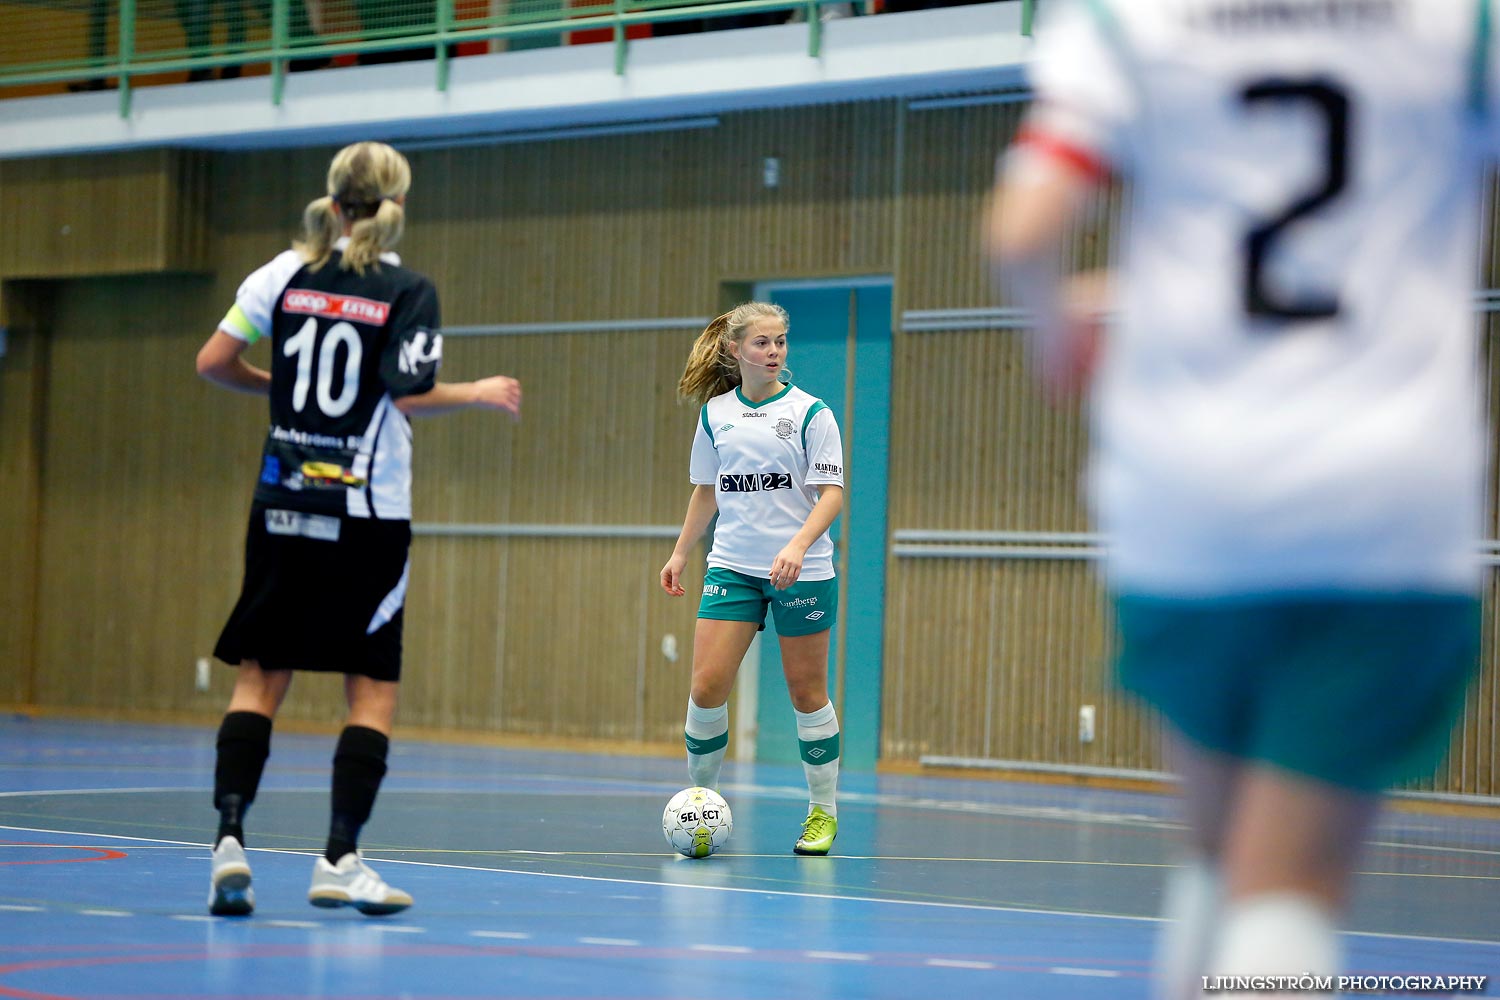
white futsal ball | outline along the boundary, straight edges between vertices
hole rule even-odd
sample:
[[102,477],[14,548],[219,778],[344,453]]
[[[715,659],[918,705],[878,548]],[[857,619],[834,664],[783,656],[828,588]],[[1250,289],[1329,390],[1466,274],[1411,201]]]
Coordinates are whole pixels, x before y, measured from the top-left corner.
[[717,792],[703,787],[689,787],[675,794],[668,802],[663,814],[663,833],[673,849],[690,858],[705,858],[721,850],[728,841],[732,831],[732,818],[729,806]]

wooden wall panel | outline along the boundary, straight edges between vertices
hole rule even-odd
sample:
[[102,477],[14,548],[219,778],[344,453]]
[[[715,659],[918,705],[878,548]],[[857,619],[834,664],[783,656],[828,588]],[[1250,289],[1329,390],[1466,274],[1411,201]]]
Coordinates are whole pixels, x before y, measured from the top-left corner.
[[[894,119],[892,104],[877,102],[839,107],[726,115],[719,128],[419,153],[413,157],[412,226],[402,248],[414,265],[442,276],[447,324],[705,315],[714,311],[721,281],[816,274],[890,273]],[[762,185],[762,160],[769,155],[781,159],[781,186],[770,190]]]
[[181,270],[206,270],[209,161],[205,154],[159,149],[96,156],[10,160],[0,163],[0,222],[9,237],[0,244],[0,276],[52,278]]
[[423,539],[415,547],[413,596],[409,610],[403,719],[422,719],[425,724],[536,735],[670,742],[680,734],[690,666],[685,655],[672,665],[660,653],[664,634],[674,635],[684,653],[690,648],[696,602],[666,597],[655,582],[671,543],[627,539],[592,541],[529,539]]
[[166,277],[70,281],[57,297],[46,408],[46,460],[42,481],[45,508],[41,541],[37,701],[43,705],[154,710],[200,708],[219,701],[193,692],[193,661],[209,652],[240,580],[244,522],[265,420],[263,400],[214,391],[195,376],[192,358],[213,322],[205,309],[204,278]]
[[44,458],[42,430],[47,376],[48,337],[43,323],[48,312],[46,289],[14,283],[0,290],[0,328],[7,329],[5,355],[0,358],[0,610],[0,702],[21,703],[31,702],[37,613],[36,580],[38,565],[38,536],[41,514],[41,475]]
[[1038,531],[1087,531],[1080,479],[1087,443],[1085,422],[1077,405],[1055,405],[1044,398],[1025,362],[1023,335],[1014,331],[984,330],[905,334],[898,340],[895,370],[904,375],[893,388],[891,443],[893,478],[890,491],[891,528]]
[[[896,559],[902,585],[895,589],[888,610],[888,656],[882,736],[882,758],[911,760],[930,755],[1135,768],[1160,766],[1157,729],[1146,713],[1114,687],[1109,668],[1109,616],[1092,563],[1071,560]],[[1087,745],[1078,741],[1078,714],[1082,704],[1096,707],[1096,739]]]
[[898,298],[903,309],[946,309],[986,307],[995,304],[988,268],[981,254],[983,210],[994,179],[997,157],[1017,130],[1025,107],[1016,103],[905,112],[900,208],[901,228]]

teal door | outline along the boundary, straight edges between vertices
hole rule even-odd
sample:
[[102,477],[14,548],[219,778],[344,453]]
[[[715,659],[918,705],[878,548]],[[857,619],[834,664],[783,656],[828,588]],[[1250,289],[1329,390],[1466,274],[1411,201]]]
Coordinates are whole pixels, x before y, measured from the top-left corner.
[[[892,295],[889,279],[837,279],[826,282],[769,283],[755,287],[755,298],[779,303],[790,315],[788,364],[795,384],[828,404],[840,426],[846,461],[846,504],[831,532],[840,582],[840,616],[830,644],[830,694],[841,721],[843,768],[873,770],[878,753],[885,587]],[[793,712],[782,672],[779,646],[770,617],[761,645],[756,704],[756,760],[792,764],[800,760]]]

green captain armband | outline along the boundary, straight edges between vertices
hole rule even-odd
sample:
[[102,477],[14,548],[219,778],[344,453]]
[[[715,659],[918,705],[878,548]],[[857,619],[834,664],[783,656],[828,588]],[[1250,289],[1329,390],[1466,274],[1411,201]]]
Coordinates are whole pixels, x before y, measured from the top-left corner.
[[228,312],[220,323],[219,328],[237,334],[248,343],[253,344],[263,336],[262,332],[256,328],[239,306],[235,304]]

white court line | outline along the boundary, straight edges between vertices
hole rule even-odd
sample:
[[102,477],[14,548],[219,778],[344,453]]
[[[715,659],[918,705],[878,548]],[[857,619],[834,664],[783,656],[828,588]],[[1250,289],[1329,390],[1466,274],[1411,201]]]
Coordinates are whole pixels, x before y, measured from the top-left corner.
[[808,951],[804,953],[808,958],[834,961],[868,961],[871,957],[867,954],[824,951]]
[[[918,907],[1132,922],[1161,923],[1163,918],[1155,916],[1097,913],[1071,910],[884,898],[730,886],[713,886],[587,875],[555,873],[377,857],[368,858],[386,864],[410,865],[443,870],[475,872],[671,889],[723,892],[842,902]],[[1493,941],[1389,932],[1341,931],[1343,935],[1378,939],[1500,947],[1500,941]],[[70,836],[160,843],[205,849],[207,844],[156,838],[130,837],[81,831],[69,831],[0,825],[0,830]],[[250,848],[246,850],[316,857],[320,853],[316,850],[298,851],[287,849]]]
[[689,945],[689,950],[701,952],[733,954],[750,954],[755,949],[745,946],[731,945],[699,944]]
[[313,921],[282,919],[273,919],[271,920],[260,920],[255,923],[259,925],[287,928],[301,928],[305,929],[316,928],[320,925]]
[[132,912],[115,910],[97,909],[85,909],[77,911],[80,915],[107,917],[112,917],[116,918],[133,916]]
[[42,912],[44,908],[37,906],[8,904],[6,905],[0,905],[0,911],[21,912]]
[[577,940],[582,944],[593,945],[627,947],[639,947],[641,943],[637,940],[595,937],[582,937]]
[[[1171,830],[1186,828],[1176,820],[1142,814],[1093,812],[1067,807],[1014,805],[895,795],[890,793],[840,792],[841,801],[848,803],[1000,817],[1039,819],[1099,825],[1116,825]],[[201,793],[202,789],[196,786],[144,786],[128,788],[101,788],[0,791],[0,798],[14,797],[129,794],[149,792]],[[1368,846],[1408,851],[1426,851],[1495,857],[1500,857],[1500,849],[1484,849],[1386,841],[1366,841]],[[805,788],[789,786],[767,786],[732,783],[724,786],[726,791],[767,798],[797,798],[806,794]],[[643,792],[658,787],[676,787],[661,783],[605,776],[587,779],[598,784],[623,784]],[[426,786],[418,788],[388,788],[388,792],[407,794],[474,794],[471,787],[447,788]],[[515,781],[576,782],[578,777],[545,773],[508,776]],[[311,788],[281,788],[267,790],[276,793],[326,794],[326,787]],[[517,790],[514,794],[553,794],[534,790]],[[555,852],[509,852],[549,855]],[[556,794],[574,794],[564,788]],[[502,790],[496,794],[512,794]]]
[[208,915],[188,914],[171,914],[170,919],[188,922],[217,922],[220,918]]
[[427,932],[425,927],[403,925],[381,924],[367,924],[372,930],[385,933],[397,933],[418,934]]
[[470,935],[475,937],[508,940],[529,940],[532,935],[528,933],[520,932],[494,931],[481,931],[471,931]]
[[992,970],[996,967],[993,962],[930,958],[925,961],[925,965],[933,967],[980,970]]
[[1052,974],[1087,977],[1110,978],[1120,977],[1121,973],[1113,970],[1067,967],[1053,967],[1047,971]]

